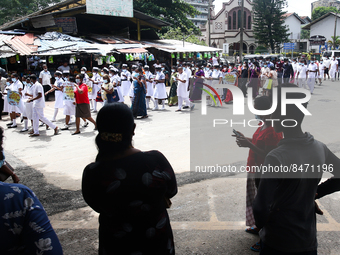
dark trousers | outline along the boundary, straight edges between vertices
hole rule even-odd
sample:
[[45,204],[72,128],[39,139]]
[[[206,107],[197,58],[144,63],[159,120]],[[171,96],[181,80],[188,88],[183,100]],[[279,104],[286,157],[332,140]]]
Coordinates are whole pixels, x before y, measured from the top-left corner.
[[266,245],[262,242],[261,243],[261,250],[259,255],[317,255],[317,250],[305,252],[292,253],[282,252],[276,250]]
[[281,85],[282,83],[283,72],[277,72],[278,85]]
[[[45,96],[45,93],[51,89],[51,86],[49,85],[43,85],[44,93]],[[50,96],[50,94],[47,94],[45,97],[45,101],[49,101],[48,100]]]
[[3,113],[4,103],[4,99],[2,97],[2,93],[0,93],[0,118],[1,120],[2,111]]

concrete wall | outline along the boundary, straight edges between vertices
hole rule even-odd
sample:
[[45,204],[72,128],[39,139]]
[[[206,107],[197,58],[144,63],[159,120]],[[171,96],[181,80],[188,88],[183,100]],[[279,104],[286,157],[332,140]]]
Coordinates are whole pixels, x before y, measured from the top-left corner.
[[[310,32],[310,36],[319,35],[326,37],[327,41],[330,40],[331,40],[331,36],[334,36],[334,30],[335,20],[335,16],[331,15],[326,18],[318,22],[311,26]],[[340,34],[340,19],[338,16],[337,21],[337,29],[336,33],[338,37]]]
[[301,28],[301,24],[300,20],[298,20],[296,16],[292,15],[285,19],[285,25],[288,26],[289,30],[289,35],[290,33],[289,39],[298,39],[300,38]]

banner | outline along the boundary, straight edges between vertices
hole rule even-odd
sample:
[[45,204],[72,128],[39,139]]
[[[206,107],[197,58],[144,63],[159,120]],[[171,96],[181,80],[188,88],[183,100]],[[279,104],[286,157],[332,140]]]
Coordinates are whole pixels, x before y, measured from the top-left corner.
[[90,14],[103,15],[113,16],[124,17],[128,17],[133,18],[133,0],[87,0],[86,3],[86,13]]
[[75,88],[74,83],[70,82],[65,82],[63,85],[64,89],[63,90],[63,100],[70,101],[74,101],[74,86]]
[[15,91],[8,91],[7,93],[8,103],[13,106],[18,106],[21,98],[19,93]]

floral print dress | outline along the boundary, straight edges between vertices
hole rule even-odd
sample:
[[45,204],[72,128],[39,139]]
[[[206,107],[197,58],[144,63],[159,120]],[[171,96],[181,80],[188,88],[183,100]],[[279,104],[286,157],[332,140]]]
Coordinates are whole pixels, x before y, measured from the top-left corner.
[[59,240],[52,227],[45,211],[42,205],[34,193],[30,189],[23,185],[19,184],[12,184],[0,182],[0,199],[1,203],[0,208],[0,254],[13,255],[29,254],[40,255],[62,255],[63,253]]

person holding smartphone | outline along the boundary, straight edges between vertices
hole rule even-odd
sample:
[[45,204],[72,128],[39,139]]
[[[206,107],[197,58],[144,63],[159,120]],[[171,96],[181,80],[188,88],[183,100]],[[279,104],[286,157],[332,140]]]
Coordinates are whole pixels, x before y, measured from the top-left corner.
[[[251,138],[247,138],[240,132],[234,130],[234,137],[236,137],[236,142],[239,147],[249,148],[249,155],[247,161],[247,168],[257,167],[259,168],[264,162],[266,155],[272,150],[277,147],[277,145],[282,138],[283,138],[282,133],[276,133],[274,129],[271,125],[271,121],[267,121],[267,119],[270,119],[270,116],[261,116],[255,115],[255,118],[259,120],[259,128],[255,132]],[[255,171],[251,171],[247,173],[246,196],[246,226],[250,226],[245,231],[249,233],[258,235],[260,229],[255,225],[255,221],[252,208],[254,199],[255,199],[257,189],[255,181]],[[255,109],[260,110],[268,110],[271,106],[271,102],[268,96],[262,96],[255,99],[254,104]],[[261,244],[258,242],[252,246],[251,245],[251,250],[256,251],[260,251]]]

